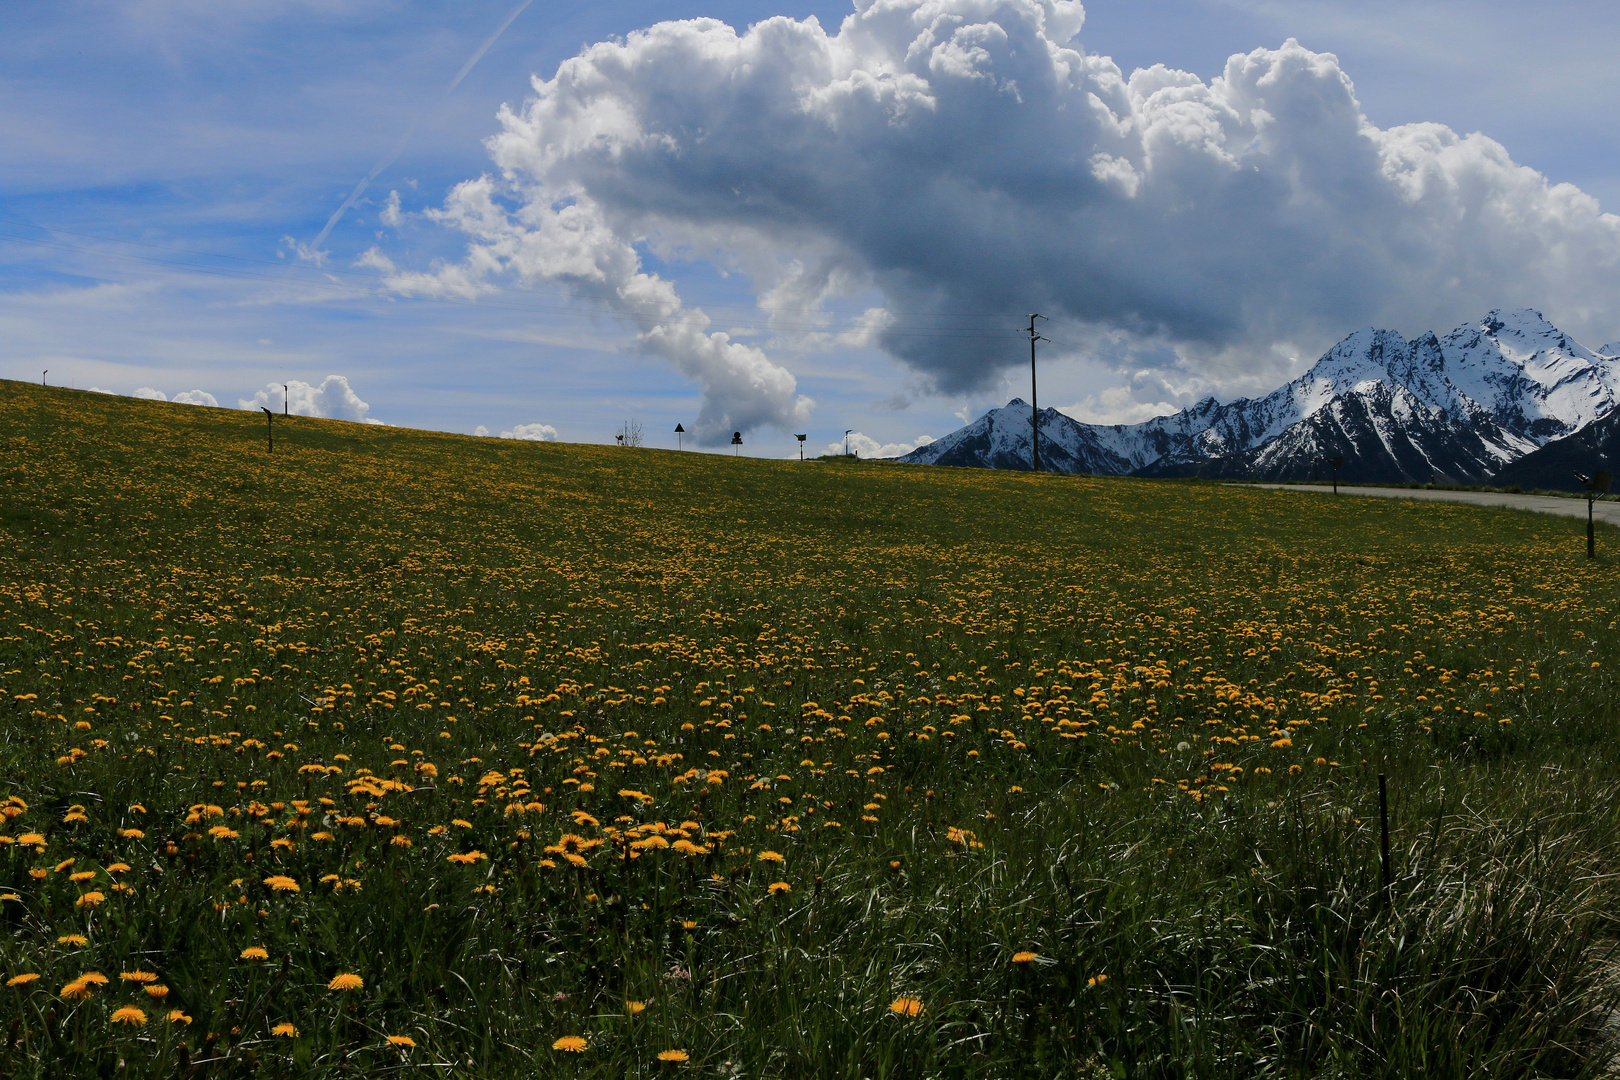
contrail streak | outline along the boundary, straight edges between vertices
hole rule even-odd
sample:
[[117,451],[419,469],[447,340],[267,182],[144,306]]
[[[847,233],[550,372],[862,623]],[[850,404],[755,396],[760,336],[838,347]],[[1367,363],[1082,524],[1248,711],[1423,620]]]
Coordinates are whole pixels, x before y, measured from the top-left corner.
[[531,4],[533,0],[521,0],[468,60],[447,86],[445,90],[446,95],[453,91],[522,12]]
[[[402,153],[421,121],[420,114],[411,124],[389,153],[379,160],[357,184],[350,194],[331,216],[310,246],[310,250],[317,252],[331,231],[380,173],[392,164]],[[470,57],[445,88],[442,96],[449,96],[523,11],[534,1],[520,0],[491,34]]]

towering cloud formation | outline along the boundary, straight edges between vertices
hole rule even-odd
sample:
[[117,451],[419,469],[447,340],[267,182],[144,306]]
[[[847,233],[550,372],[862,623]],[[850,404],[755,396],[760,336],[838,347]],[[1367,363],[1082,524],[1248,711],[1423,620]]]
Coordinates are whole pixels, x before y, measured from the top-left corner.
[[893,326],[917,313],[1039,310],[1170,346],[1207,376],[1271,378],[1279,349],[1314,350],[1360,324],[1424,328],[1498,305],[1538,306],[1577,334],[1601,341],[1616,329],[1606,310],[1620,282],[1620,220],[1577,189],[1515,164],[1494,140],[1426,123],[1381,130],[1367,121],[1336,59],[1293,42],[1233,57],[1211,83],[1159,65],[1124,76],[1111,60],[1082,49],[1083,7],[1067,0],[860,0],[832,36],[814,20],[770,19],[741,33],[713,19],[660,24],[567,60],[519,111],[503,110],[489,146],[500,173],[460,184],[437,217],[472,236],[468,260],[430,275],[397,275],[399,287],[474,292],[497,271],[566,286],[638,319],[644,348],[667,357],[705,388],[702,434],[712,441],[735,427],[796,422],[806,406],[789,373],[758,349],[709,330],[703,313],[684,307],[669,282],[643,269],[638,242],[668,258],[700,256],[745,273],[774,309],[810,319],[827,299],[877,291],[897,317],[869,312],[871,338],[947,392],[985,386],[1018,352],[989,338],[907,336]]

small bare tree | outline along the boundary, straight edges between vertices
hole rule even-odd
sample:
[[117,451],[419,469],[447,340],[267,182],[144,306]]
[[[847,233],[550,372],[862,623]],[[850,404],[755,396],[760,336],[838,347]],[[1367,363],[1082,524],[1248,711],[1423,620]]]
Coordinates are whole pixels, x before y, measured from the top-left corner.
[[644,443],[644,438],[642,426],[639,421],[633,420],[626,421],[617,437],[617,441],[624,447],[641,447]]

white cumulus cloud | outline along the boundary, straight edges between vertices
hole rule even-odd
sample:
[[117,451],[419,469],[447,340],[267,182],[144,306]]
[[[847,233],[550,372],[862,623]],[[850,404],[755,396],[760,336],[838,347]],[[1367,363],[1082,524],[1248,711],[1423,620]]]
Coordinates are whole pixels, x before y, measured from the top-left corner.
[[[878,440],[859,432],[852,432],[848,437],[848,451],[860,458],[892,458],[901,456],[933,441],[931,436],[921,435],[909,443],[882,443]],[[841,440],[828,444],[825,452],[831,454],[841,454],[845,452],[845,442]]]
[[167,395],[163,392],[150,387],[139,387],[133,391],[132,396],[139,399],[162,401],[168,401]]
[[171,402],[211,407],[218,407],[219,403],[215,396],[205,391],[199,390],[194,390],[177,393],[171,400]]
[[[287,411],[295,415],[330,418],[378,425],[383,422],[368,415],[370,406],[354,392],[345,376],[329,374],[318,386],[298,380],[291,380],[285,384],[272,383],[249,399],[239,399],[239,407],[250,410],[268,408],[275,412],[282,412],[285,403]],[[216,403],[207,395],[209,401],[193,403]]]
[[1293,42],[1233,56],[1213,80],[1158,65],[1128,73],[1084,46],[1082,5],[1066,0],[861,0],[833,33],[814,19],[768,18],[741,32],[713,18],[664,23],[586,49],[560,66],[521,107],[504,109],[489,145],[497,172],[461,183],[431,217],[469,236],[464,260],[394,277],[397,288],[476,296],[500,275],[560,286],[637,322],[641,348],[666,358],[704,388],[699,434],[708,444],[756,424],[793,426],[809,408],[791,372],[757,346],[717,331],[642,259],[702,259],[745,274],[756,296],[802,303],[805,326],[830,299],[881,297],[861,331],[943,393],[984,390],[1021,355],[995,335],[907,333],[931,314],[1036,311],[1147,344],[1165,368],[1219,381],[1285,372],[1289,355],[1308,354],[1366,323],[1413,332],[1456,325],[1494,306],[1534,306],[1579,337],[1606,341],[1616,330],[1611,300],[1620,284],[1620,220],[1583,192],[1518,164],[1491,138],[1425,122],[1384,129],[1369,123],[1337,58]]
[[[518,424],[514,428],[500,432],[500,438],[536,441],[557,441],[558,433],[555,427],[542,423],[536,422],[525,424]],[[481,426],[480,431],[487,432]]]

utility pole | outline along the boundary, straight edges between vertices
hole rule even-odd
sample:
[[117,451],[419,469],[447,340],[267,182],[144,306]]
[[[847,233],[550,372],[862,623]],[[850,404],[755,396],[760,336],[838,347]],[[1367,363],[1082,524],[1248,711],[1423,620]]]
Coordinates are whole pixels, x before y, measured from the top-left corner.
[[42,373],[42,386],[46,386],[46,381],[45,376],[48,375],[48,370],[50,369],[45,369]]
[[290,415],[288,411],[289,407],[289,398],[290,396],[288,384],[284,384],[284,416]]
[[1045,316],[1032,313],[1029,317],[1030,322],[1027,331],[1030,337],[1031,355],[1032,404],[1032,471],[1037,472],[1041,471],[1039,452],[1039,438],[1038,425],[1039,417],[1036,372],[1036,341],[1048,340],[1038,334],[1035,324],[1036,319],[1046,320]]
[[261,407],[261,411],[265,412],[267,419],[267,432],[268,452],[273,454],[273,413],[268,407]]

